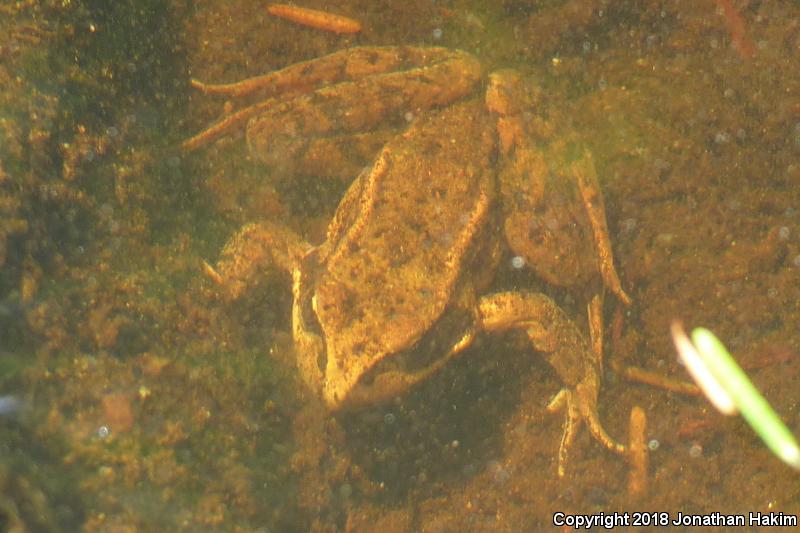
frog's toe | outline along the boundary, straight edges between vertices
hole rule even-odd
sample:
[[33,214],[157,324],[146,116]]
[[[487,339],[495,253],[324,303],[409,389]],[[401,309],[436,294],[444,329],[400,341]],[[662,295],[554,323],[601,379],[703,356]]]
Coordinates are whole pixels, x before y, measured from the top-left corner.
[[568,454],[577,434],[578,429],[582,421],[585,421],[593,437],[611,451],[621,454],[626,452],[625,446],[616,442],[605,430],[599,420],[596,409],[596,403],[587,398],[580,384],[573,389],[565,387],[559,391],[547,407],[548,411],[555,412],[565,409],[565,417],[564,428],[558,454],[558,475],[562,478],[565,474]]
[[568,453],[574,441],[580,421],[580,415],[573,400],[573,394],[570,389],[564,388],[559,391],[547,407],[548,411],[552,412],[556,412],[563,409],[566,411],[563,431],[558,456],[558,476],[562,478],[565,474],[565,469],[567,461]]

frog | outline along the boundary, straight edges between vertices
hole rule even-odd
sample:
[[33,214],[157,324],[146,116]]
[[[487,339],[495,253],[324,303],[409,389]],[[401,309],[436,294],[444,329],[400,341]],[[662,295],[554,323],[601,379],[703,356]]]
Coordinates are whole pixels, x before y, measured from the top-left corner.
[[[378,404],[402,395],[463,353],[478,335],[521,330],[534,350],[543,354],[564,384],[547,408],[566,411],[558,458],[558,476],[564,477],[568,454],[580,426],[585,424],[596,441],[612,452],[624,454],[627,447],[610,437],[599,418],[598,403],[602,374],[600,342],[587,340],[574,320],[545,292],[519,289],[494,292],[490,289],[504,255],[513,254],[515,264],[527,267],[545,282],[562,288],[594,283],[599,298],[607,289],[626,305],[631,303],[615,269],[601,190],[591,154],[574,135],[559,136],[541,109],[542,93],[516,70],[504,69],[485,74],[478,59],[466,52],[441,47],[353,47],[227,86],[191,82],[204,92],[237,96],[258,91],[262,100],[230,115],[183,143],[191,151],[244,124],[250,156],[272,167],[291,159],[294,171],[314,171],[327,154],[329,171],[360,169],[342,197],[321,243],[311,244],[277,221],[249,222],[229,239],[214,266],[206,262],[205,271],[228,301],[238,299],[270,265],[290,274],[292,291],[291,326],[299,375],[332,413]],[[346,147],[334,149],[334,137]]]

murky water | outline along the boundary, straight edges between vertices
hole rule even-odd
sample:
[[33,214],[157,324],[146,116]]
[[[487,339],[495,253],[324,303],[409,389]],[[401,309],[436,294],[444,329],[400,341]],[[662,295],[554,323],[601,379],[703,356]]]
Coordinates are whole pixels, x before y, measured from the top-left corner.
[[[796,4],[717,0],[658,2],[555,1],[306,3],[360,20],[361,33],[337,34],[274,17],[259,2],[99,2],[95,1],[0,3],[0,520],[8,531],[336,531],[517,531],[553,527],[554,514],[633,513],[639,511],[692,514],[800,513],[797,473],[777,460],[739,417],[723,418],[704,400],[632,382],[621,376],[629,365],[685,381],[668,336],[672,319],[717,333],[793,431],[800,427],[797,408],[800,301],[800,31]],[[603,193],[615,265],[632,303],[627,307],[609,292],[603,305],[605,371],[598,401],[599,419],[613,438],[627,443],[630,409],[639,405],[647,416],[648,466],[640,494],[630,491],[631,461],[606,449],[581,428],[559,478],[557,468],[564,418],[545,409],[563,381],[523,334],[477,335],[470,347],[420,384],[386,402],[332,415],[301,378],[295,363],[302,349],[293,342],[291,278],[277,267],[257,270],[240,296],[229,299],[210,272],[227,240],[248,222],[280,226],[316,245],[325,241],[328,225],[363,156],[351,137],[344,152],[330,142],[317,149],[312,172],[292,158],[262,165],[263,154],[248,149],[244,120],[193,151],[180,144],[229,113],[266,100],[264,89],[245,97],[205,94],[188,82],[229,83],[349,48],[391,45],[438,46],[469,52],[490,72],[511,67],[519,72],[535,105],[523,117],[536,128],[539,147],[579,142],[590,151]],[[460,272],[459,284],[481,286],[480,295],[500,291],[546,293],[588,337],[586,303],[599,286],[597,280],[565,287],[543,281],[514,253],[502,248],[490,283],[483,264]],[[426,114],[419,109],[382,110],[377,147]],[[448,205],[432,202],[418,213],[421,227]],[[309,125],[290,111],[271,128]],[[437,323],[423,342],[434,359],[439,341]],[[499,223],[487,226],[488,242],[504,242]],[[376,116],[375,100],[349,110]],[[374,297],[397,297],[397,287],[389,284]],[[349,321],[359,311],[345,308],[338,317]],[[434,286],[417,291],[426,296],[444,289]],[[433,235],[429,243],[448,242],[448,235]]]

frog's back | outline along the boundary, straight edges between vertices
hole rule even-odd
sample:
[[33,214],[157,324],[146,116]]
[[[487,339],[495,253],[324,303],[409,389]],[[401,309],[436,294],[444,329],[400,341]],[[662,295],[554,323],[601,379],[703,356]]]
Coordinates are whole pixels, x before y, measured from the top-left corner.
[[478,102],[466,102],[420,119],[405,133],[385,146],[372,168],[366,170],[352,185],[331,224],[322,269],[316,283],[316,313],[325,336],[329,361],[354,380],[386,356],[411,347],[440,317],[458,289],[462,271],[474,258],[495,194],[493,169],[494,145],[491,123],[483,107]]

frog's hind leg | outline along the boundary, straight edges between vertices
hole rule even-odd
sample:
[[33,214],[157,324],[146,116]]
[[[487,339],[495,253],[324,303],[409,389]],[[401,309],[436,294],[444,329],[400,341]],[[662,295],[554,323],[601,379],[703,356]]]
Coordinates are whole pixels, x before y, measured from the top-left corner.
[[263,101],[241,109],[225,117],[211,126],[188,139],[180,145],[183,150],[192,151],[245,124],[248,119],[276,106],[281,95],[284,99],[312,91],[323,86],[355,79],[379,72],[399,68],[402,55],[392,51],[390,47],[373,49],[359,48],[343,50],[318,58],[294,64],[278,70],[232,83],[218,84],[205,83],[195,78],[190,80],[190,85],[205,94],[222,95],[234,98],[242,97],[258,92]]
[[215,140],[224,134],[242,127],[252,117],[267,109],[275,104],[275,100],[271,99],[239,110],[227,116],[200,132],[181,143],[181,149],[185,151],[193,151]]
[[442,48],[400,47],[363,47],[343,50],[236,83],[215,85],[192,80],[191,85],[205,93],[240,97],[256,92],[263,101],[236,112],[182,143],[182,149],[193,150],[242,125],[254,117],[264,115],[256,124],[251,124],[255,138],[259,130],[265,131],[264,139],[269,139],[289,128],[285,133],[294,138],[315,134],[354,133],[372,129],[385,122],[388,116],[403,119],[408,112],[413,116],[420,111],[452,102],[472,92],[482,76],[482,69],[476,58],[464,52]]
[[610,238],[606,220],[604,201],[597,177],[594,163],[591,154],[585,150],[578,159],[570,164],[569,171],[577,184],[590,222],[597,251],[599,268],[604,284],[626,305],[631,305],[631,299],[623,289],[614,265]]
[[263,97],[272,97],[280,94],[308,92],[325,86],[359,79],[376,74],[407,70],[412,67],[435,63],[443,59],[452,57],[453,53],[443,48],[430,48],[387,46],[385,47],[357,47],[340,50],[324,56],[293,64],[278,70],[232,83],[222,84],[209,84],[193,78],[190,85],[206,94],[225,95],[231,97],[241,97],[257,92]]

